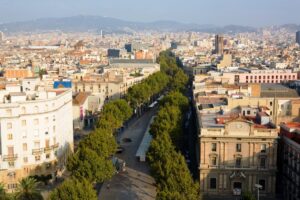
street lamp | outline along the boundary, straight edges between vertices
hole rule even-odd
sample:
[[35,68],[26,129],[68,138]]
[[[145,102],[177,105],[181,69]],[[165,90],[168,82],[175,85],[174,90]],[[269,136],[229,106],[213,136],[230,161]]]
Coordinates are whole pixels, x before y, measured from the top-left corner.
[[259,190],[263,189],[262,188],[262,185],[258,184],[255,184],[254,186],[257,190],[257,200],[259,200]]

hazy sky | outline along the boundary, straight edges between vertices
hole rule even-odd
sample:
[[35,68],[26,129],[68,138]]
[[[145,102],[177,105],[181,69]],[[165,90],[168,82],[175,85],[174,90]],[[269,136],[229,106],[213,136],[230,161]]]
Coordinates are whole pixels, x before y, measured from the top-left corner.
[[0,23],[6,22],[26,20],[49,17],[61,17],[79,15],[94,15],[105,16],[135,21],[177,20],[183,22],[191,22],[201,24],[207,24],[226,25],[231,24],[256,26],[269,25],[275,25],[287,23],[295,23],[300,24],[300,0],[0,0]]

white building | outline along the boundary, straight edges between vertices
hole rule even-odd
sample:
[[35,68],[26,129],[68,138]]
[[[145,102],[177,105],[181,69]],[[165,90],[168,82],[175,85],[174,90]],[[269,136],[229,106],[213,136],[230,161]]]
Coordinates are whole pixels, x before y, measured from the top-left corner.
[[4,90],[0,91],[0,169],[0,182],[4,182],[8,191],[13,191],[16,186],[18,181],[22,178],[33,175],[54,175],[62,170],[69,152],[73,150],[73,129],[72,106],[72,90],[31,91],[21,92],[21,86],[16,93],[16,84],[12,93],[9,86]]

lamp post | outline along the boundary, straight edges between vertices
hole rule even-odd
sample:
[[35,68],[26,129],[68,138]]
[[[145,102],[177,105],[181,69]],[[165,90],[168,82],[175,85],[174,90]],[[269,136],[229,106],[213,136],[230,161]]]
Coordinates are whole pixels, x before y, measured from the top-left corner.
[[259,200],[259,190],[263,189],[262,188],[262,185],[258,184],[255,184],[254,186],[257,190],[257,200]]

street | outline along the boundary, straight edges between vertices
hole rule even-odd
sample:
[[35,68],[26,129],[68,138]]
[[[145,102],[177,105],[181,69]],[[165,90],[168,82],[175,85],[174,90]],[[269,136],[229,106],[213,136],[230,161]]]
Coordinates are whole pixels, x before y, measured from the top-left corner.
[[[120,141],[120,145],[126,149],[121,153],[116,156],[126,162],[126,171],[115,175],[111,180],[104,183],[100,191],[99,198],[101,200],[154,200],[156,196],[156,192],[155,181],[150,175],[150,170],[148,164],[144,162],[139,162],[135,155],[149,123],[152,117],[156,114],[156,109],[152,109],[145,113],[141,117],[136,119],[130,123],[126,129],[118,136],[117,140]],[[123,138],[129,138],[132,140],[129,141]]]

